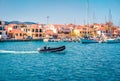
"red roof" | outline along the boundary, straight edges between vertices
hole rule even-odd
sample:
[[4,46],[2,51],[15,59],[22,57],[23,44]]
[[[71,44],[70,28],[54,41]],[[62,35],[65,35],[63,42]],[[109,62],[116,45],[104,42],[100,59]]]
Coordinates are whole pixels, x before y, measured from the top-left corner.
[[54,34],[53,30],[46,30],[46,32],[45,30],[46,34],[50,35]]
[[105,31],[106,30],[105,27],[101,27],[96,30]]
[[23,31],[19,28],[17,29],[15,29],[11,30],[11,33],[24,33],[24,31]]

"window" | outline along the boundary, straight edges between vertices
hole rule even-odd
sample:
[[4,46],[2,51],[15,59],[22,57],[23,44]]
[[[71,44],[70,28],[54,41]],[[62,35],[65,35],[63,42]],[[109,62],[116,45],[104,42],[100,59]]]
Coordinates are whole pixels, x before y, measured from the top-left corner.
[[15,29],[18,27],[16,26],[12,27]]
[[0,32],[0,35],[2,35],[2,32]]
[[38,32],[38,29],[36,29],[36,32]]
[[21,32],[20,35],[21,36],[22,36]]
[[34,32],[34,29],[32,29],[32,32]]
[[27,30],[30,31],[30,29]]
[[39,32],[42,32],[42,29],[40,29]]
[[1,28],[0,26],[0,30],[3,30],[2,26]]
[[38,37],[38,34],[36,34],[36,37]]
[[16,35],[17,36],[18,36],[17,32]]
[[41,35],[43,34],[39,34],[39,37],[43,36]]
[[86,30],[86,28],[83,28],[83,30]]

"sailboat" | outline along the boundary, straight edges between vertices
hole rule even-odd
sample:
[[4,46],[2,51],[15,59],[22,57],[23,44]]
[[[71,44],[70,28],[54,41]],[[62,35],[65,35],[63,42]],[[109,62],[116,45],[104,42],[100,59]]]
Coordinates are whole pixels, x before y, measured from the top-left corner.
[[[120,37],[118,36],[117,38],[113,38],[112,36],[111,27],[110,28],[110,36],[107,40],[106,38],[106,43],[120,43]],[[109,10],[109,22],[111,22],[112,14],[111,15],[111,10]]]
[[87,32],[85,36],[82,38],[80,38],[80,42],[83,43],[98,43],[100,41],[95,40],[95,39],[90,37],[89,35],[88,37],[88,30],[89,26],[88,19],[88,11],[89,5],[88,0],[87,1],[86,9],[87,8],[86,10],[87,14],[87,18],[86,18],[88,26],[87,28]]
[[81,43],[97,43],[100,42],[94,39],[86,38],[88,39],[84,38],[82,38],[80,39]]
[[118,38],[110,38],[106,40],[106,43],[120,43],[120,37],[116,37]]

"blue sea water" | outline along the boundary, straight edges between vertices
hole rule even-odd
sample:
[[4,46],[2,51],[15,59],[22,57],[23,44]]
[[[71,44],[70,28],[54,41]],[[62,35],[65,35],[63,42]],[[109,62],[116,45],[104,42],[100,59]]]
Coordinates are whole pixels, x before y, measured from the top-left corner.
[[[29,42],[0,42],[0,81],[120,81],[120,43],[112,44],[97,44],[99,43],[91,44],[83,44],[75,42],[45,42],[35,41],[31,41]],[[66,46],[66,50],[62,52],[52,53],[39,53],[37,52],[37,48],[45,46],[45,45],[53,47],[64,45]]]

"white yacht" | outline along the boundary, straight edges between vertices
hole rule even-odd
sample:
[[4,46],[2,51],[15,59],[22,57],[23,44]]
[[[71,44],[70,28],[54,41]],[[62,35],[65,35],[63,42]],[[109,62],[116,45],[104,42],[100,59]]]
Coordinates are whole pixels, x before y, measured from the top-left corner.
[[116,38],[110,38],[106,40],[106,43],[120,43],[120,37]]
[[100,41],[94,40],[96,39],[86,38],[81,38],[80,41],[82,43],[98,43]]

